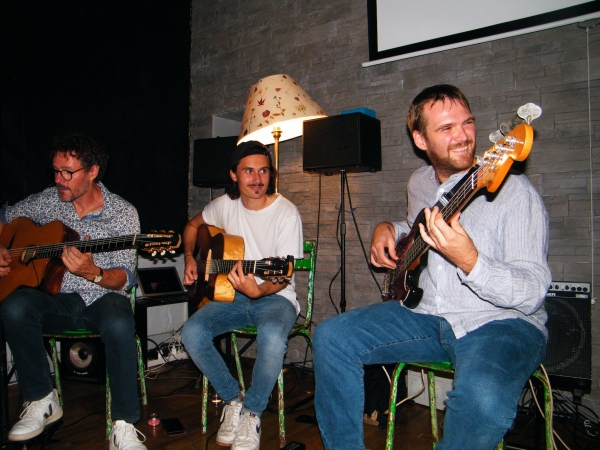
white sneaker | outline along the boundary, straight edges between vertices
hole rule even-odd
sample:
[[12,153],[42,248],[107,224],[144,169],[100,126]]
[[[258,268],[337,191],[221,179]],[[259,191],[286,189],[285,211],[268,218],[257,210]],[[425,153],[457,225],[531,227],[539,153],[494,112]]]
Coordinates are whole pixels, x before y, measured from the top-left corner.
[[45,426],[58,420],[63,416],[63,410],[58,399],[58,395],[55,388],[52,392],[42,399],[24,404],[25,408],[20,416],[20,420],[13,426],[8,435],[9,441],[22,441],[30,439],[41,434]]
[[260,445],[261,427],[261,419],[253,413],[243,413],[241,416],[237,434],[232,445],[231,450],[258,450]]
[[222,423],[217,434],[217,444],[223,446],[230,446],[233,442],[236,435],[240,419],[240,414],[242,409],[243,403],[234,401],[229,402],[231,403],[225,405],[222,412],[221,419],[220,419]]
[[[110,450],[147,450],[145,445],[142,444],[146,439],[144,435],[136,429],[135,429],[133,425],[122,420],[117,420],[113,426],[110,438]],[[138,434],[143,437],[143,441],[138,440]]]

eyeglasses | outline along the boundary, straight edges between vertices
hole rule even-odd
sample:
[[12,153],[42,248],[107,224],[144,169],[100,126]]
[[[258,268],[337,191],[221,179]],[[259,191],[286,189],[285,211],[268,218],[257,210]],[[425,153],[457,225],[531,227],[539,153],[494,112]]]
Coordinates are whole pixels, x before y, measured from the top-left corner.
[[84,167],[81,168],[74,171],[64,170],[59,170],[53,169],[55,176],[60,173],[63,179],[67,181],[71,180],[73,176],[73,174],[79,171],[84,170]]

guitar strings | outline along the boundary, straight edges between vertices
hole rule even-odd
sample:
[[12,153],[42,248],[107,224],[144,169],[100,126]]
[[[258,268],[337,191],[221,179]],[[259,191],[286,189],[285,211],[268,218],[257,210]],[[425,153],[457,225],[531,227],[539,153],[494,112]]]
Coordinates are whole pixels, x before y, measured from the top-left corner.
[[36,258],[47,258],[57,256],[61,253],[64,246],[73,246],[81,250],[91,250],[95,248],[108,249],[117,244],[131,242],[131,247],[136,246],[135,242],[144,243],[151,243],[156,242],[156,238],[146,237],[149,235],[130,235],[100,239],[96,239],[87,241],[74,241],[48,245],[9,249],[9,253],[11,256],[25,253],[36,256]]
[[[475,170],[469,178],[470,182],[464,183],[441,210],[442,216],[446,222],[459,208],[466,201],[476,192],[477,180],[486,180],[493,171],[495,164],[500,158],[489,157],[484,158],[479,168]],[[407,270],[409,265],[413,263],[419,255],[426,251],[429,246],[422,238],[420,234],[417,234],[412,245],[408,250],[401,264],[397,266],[392,277],[392,285],[394,285],[399,275]],[[496,151],[499,150],[503,154],[508,148],[498,144],[494,146]]]
[[[199,260],[197,263],[197,270],[207,273],[229,273],[237,261],[238,260]],[[283,272],[279,269],[274,269],[272,265],[266,262],[249,260],[241,260],[243,272],[248,273],[256,272],[256,269],[276,271],[277,272]]]

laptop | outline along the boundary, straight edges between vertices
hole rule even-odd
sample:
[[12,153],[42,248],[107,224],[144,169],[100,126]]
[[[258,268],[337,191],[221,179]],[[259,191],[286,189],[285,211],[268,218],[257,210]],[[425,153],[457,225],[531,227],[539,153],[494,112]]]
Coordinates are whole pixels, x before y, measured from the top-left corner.
[[138,268],[137,272],[138,286],[141,292],[141,296],[159,303],[164,302],[171,302],[175,300],[183,300],[187,299],[187,293],[184,289],[179,275],[175,266],[170,266],[166,267]]

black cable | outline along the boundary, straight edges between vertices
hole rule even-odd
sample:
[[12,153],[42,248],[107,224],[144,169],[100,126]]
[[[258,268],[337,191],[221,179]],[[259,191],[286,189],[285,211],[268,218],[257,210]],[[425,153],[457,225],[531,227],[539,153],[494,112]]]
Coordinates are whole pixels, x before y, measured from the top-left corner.
[[156,348],[160,345],[152,339],[148,338],[147,337],[147,341],[151,342],[155,345],[155,349]]
[[352,205],[351,196],[348,183],[347,177],[345,181],[346,183],[346,187],[350,209],[350,213],[351,213],[359,241],[361,246],[366,263],[370,273],[381,295],[382,293],[382,289],[375,276],[366,251],[364,245],[358,226],[354,212],[355,210]]
[[206,443],[205,449],[208,450],[208,446],[211,438],[217,434],[218,432],[218,430],[212,434],[207,438]]
[[87,418],[97,414],[104,413],[105,411],[105,409],[96,411],[90,413],[67,425],[61,427],[61,430],[63,430],[72,426],[78,423]]
[[333,299],[331,290],[334,282],[337,277],[341,272],[341,268],[338,269],[338,270],[331,280],[329,286],[328,291],[329,299],[336,313],[336,314],[340,314],[340,313]]

